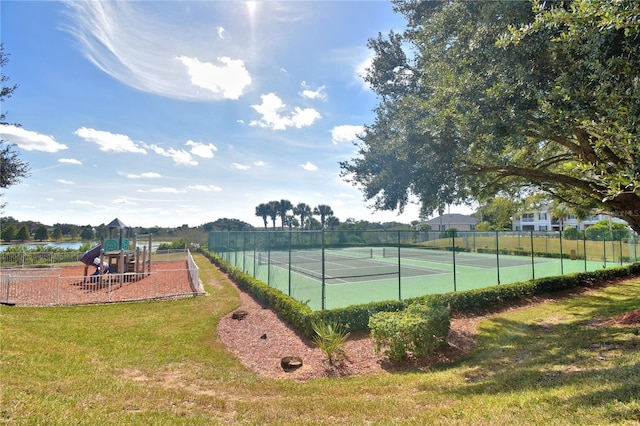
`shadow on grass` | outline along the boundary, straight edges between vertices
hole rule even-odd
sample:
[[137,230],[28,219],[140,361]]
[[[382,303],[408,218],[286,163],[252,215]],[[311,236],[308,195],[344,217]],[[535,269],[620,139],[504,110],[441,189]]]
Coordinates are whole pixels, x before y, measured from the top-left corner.
[[521,321],[502,317],[493,318],[483,323],[477,350],[455,364],[470,367],[465,374],[466,386],[462,386],[453,392],[462,396],[485,394],[501,395],[513,393],[537,393],[541,404],[547,399],[557,407],[557,400],[574,407],[607,407],[610,419],[639,421],[640,414],[640,334],[638,325],[620,327],[603,325],[604,321],[639,308],[639,299],[627,290],[614,286],[605,292],[564,300],[554,309],[540,311],[540,317]]

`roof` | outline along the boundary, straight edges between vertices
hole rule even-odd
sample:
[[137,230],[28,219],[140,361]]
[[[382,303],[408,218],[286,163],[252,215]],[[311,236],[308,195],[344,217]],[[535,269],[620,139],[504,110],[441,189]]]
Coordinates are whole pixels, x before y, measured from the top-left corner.
[[122,229],[124,229],[128,227],[121,221],[117,218],[115,218],[112,222],[107,225],[107,228],[111,229],[115,228]]
[[466,215],[453,213],[455,214],[444,214],[440,216],[436,217],[425,222],[427,224],[434,225],[445,224],[450,225],[463,224],[470,224],[474,225],[480,222],[480,220],[474,217]]

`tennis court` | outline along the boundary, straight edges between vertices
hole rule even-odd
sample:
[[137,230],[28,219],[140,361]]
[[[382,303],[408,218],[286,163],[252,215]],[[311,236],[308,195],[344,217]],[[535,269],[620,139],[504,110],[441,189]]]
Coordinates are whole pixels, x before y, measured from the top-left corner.
[[495,247],[488,246],[489,240],[481,239],[481,235],[466,235],[462,238],[442,239],[430,234],[417,241],[415,232],[409,236],[398,233],[361,233],[360,236],[375,244],[351,246],[340,241],[348,239],[343,234],[324,232],[325,236],[312,232],[267,231],[263,232],[211,233],[209,246],[225,260],[247,273],[317,310],[337,308],[380,301],[404,299],[432,294],[475,289],[544,277],[595,270],[627,263],[622,254],[632,253],[635,260],[636,247],[615,240],[615,246],[606,241],[601,253],[584,242],[584,249],[577,255],[580,245],[566,242],[564,254],[562,243],[556,240],[530,240],[531,246],[543,243],[552,250],[545,252],[521,250],[523,235],[510,236],[518,239],[518,254],[506,254],[500,243],[506,244],[506,239],[495,239]]

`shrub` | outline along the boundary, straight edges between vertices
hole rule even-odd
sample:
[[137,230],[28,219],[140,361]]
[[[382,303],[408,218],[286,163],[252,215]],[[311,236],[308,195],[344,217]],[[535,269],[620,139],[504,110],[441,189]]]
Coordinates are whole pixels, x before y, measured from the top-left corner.
[[335,321],[324,321],[321,320],[310,323],[315,334],[312,340],[327,355],[329,364],[333,366],[336,357],[344,354],[344,347],[349,335],[345,328]]
[[565,239],[572,240],[577,240],[579,236],[578,228],[571,226],[564,228],[563,234],[562,234]]
[[376,341],[376,350],[380,351],[385,346],[384,354],[393,360],[399,360],[406,357],[410,352],[418,356],[422,356],[432,353],[446,342],[450,327],[450,309],[439,303],[431,302],[429,303],[415,303],[409,306],[405,311],[397,312],[381,312],[371,315],[369,322],[369,327],[371,331],[371,337]]

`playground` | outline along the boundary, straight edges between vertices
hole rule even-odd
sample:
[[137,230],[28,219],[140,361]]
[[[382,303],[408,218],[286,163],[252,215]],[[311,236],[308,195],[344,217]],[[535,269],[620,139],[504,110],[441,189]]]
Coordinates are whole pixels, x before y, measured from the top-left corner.
[[116,219],[107,226],[110,236],[101,239],[101,243],[86,251],[79,260],[81,265],[73,266],[69,265],[49,267],[15,268],[0,268],[0,303],[9,305],[30,306],[49,306],[106,303],[181,297],[202,294],[203,290],[199,281],[198,269],[188,249],[177,253],[155,253],[153,261],[151,252],[152,242],[151,235],[145,237],[146,245],[138,244],[138,236],[129,236],[127,228],[120,220]]
[[4,269],[0,271],[0,303],[21,306],[54,306],[122,302],[190,296],[202,293],[199,289],[194,287],[190,279],[190,272],[187,259],[180,261],[162,261],[153,263],[149,272],[138,278],[120,283],[117,276],[105,277],[100,281],[92,282],[85,276],[83,266],[73,266],[57,268],[17,269]]

